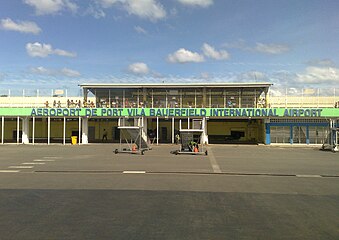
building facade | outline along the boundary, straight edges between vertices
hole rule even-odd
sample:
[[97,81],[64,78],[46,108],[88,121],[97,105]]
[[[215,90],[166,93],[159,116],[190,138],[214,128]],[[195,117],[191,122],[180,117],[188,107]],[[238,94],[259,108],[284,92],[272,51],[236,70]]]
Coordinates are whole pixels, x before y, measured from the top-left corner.
[[[1,143],[60,143],[64,144],[69,143],[71,136],[77,136],[80,144],[100,142],[118,142],[120,137],[119,126],[125,125],[142,126],[148,140],[154,143],[175,143],[175,134],[181,129],[188,129],[197,128],[203,130],[202,142],[212,144],[242,143],[253,144],[261,143],[268,144],[324,144],[328,139],[330,125],[338,126],[339,108],[331,107],[323,107],[317,101],[317,106],[299,107],[272,107],[268,93],[271,83],[244,83],[232,84],[212,83],[198,84],[190,83],[184,84],[82,84],[83,97],[70,99],[60,98],[52,98],[45,100],[44,105],[16,103],[15,107],[7,105],[0,107],[1,125]],[[107,132],[107,140],[103,138],[103,133]],[[42,98],[33,101],[42,103]],[[51,103],[60,101],[60,105]]]

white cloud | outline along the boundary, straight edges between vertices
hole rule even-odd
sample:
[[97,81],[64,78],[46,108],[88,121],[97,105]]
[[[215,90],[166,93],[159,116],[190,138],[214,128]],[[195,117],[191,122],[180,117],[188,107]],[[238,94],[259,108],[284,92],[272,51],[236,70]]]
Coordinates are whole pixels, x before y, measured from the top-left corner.
[[330,67],[307,67],[304,73],[300,74],[297,74],[296,82],[309,83],[319,84],[326,83],[339,83],[339,70],[338,68]]
[[163,6],[156,0],[98,0],[98,3],[104,8],[108,8],[118,4],[122,5],[123,7],[129,14],[139,16],[137,17],[148,19],[152,21],[154,21],[165,18],[166,16],[166,12]]
[[37,42],[33,43],[27,43],[26,46],[26,50],[28,54],[32,57],[41,57],[43,58],[48,56],[49,55],[56,55],[68,57],[75,57],[76,55],[76,53],[63,50],[59,49],[53,49],[53,48],[50,44],[46,44]]
[[72,52],[70,52],[63,50],[59,49],[55,49],[53,53],[53,54],[61,56],[70,57],[76,57],[76,53]]
[[204,43],[202,48],[204,55],[210,58],[212,58],[218,60],[225,60],[229,59],[230,56],[228,52],[224,50],[220,50],[220,51],[215,50],[215,48],[206,43]]
[[84,15],[90,15],[97,19],[104,18],[106,15],[106,13],[100,8],[96,6],[90,5],[85,12]]
[[51,45],[47,44],[41,44],[37,42],[34,43],[27,43],[26,46],[26,50],[28,54],[32,57],[46,57],[54,52]]
[[7,30],[16,31],[24,33],[30,33],[37,34],[41,32],[41,28],[34,22],[28,21],[18,21],[17,23],[10,19],[11,18],[7,18],[5,19],[1,19],[0,26],[2,29]]
[[258,71],[248,71],[250,72],[246,72],[240,75],[239,78],[243,81],[247,82],[258,81],[262,81],[267,80],[267,78],[266,74],[263,73]]
[[204,57],[198,53],[194,52],[192,52],[183,48],[180,49],[173,53],[168,55],[168,61],[172,63],[180,63],[197,62],[202,62],[204,61]]
[[147,31],[141,27],[139,26],[135,26],[134,29],[137,33],[146,34],[147,34]]
[[140,62],[136,62],[138,63],[134,63],[128,66],[128,71],[134,74],[139,74],[137,75],[141,74],[139,75],[147,74],[149,73],[149,69],[147,65],[147,64]]
[[74,77],[79,77],[81,76],[80,72],[68,68],[58,69],[51,69],[40,66],[38,67],[34,67],[30,69],[30,72],[34,74],[40,75],[53,76],[57,76]]
[[322,59],[318,60],[311,60],[307,62],[308,65],[315,66],[333,66],[336,64],[330,59]]
[[35,11],[37,15],[42,15],[55,14],[64,10],[69,10],[73,13],[77,11],[78,7],[72,0],[23,0],[23,2],[35,8]]
[[43,68],[45,67],[39,66],[41,67],[35,67],[31,68],[31,72],[35,74],[46,75],[52,75],[52,71],[49,69]]
[[263,53],[275,55],[280,54],[287,52],[291,50],[289,46],[281,44],[271,43],[266,44],[262,43],[258,43],[257,42],[255,46],[249,46],[244,39],[240,39],[232,43],[224,43],[223,46],[229,48],[234,48],[246,51]]
[[178,2],[182,3],[182,4],[190,6],[207,7],[213,4],[213,0],[178,0]]
[[120,2],[124,2],[124,0],[97,0],[97,1],[102,7],[107,8],[111,7],[115,4]]
[[255,51],[268,54],[281,54],[289,51],[291,49],[288,46],[280,44],[270,44],[256,43],[256,47],[252,49]]
[[62,70],[60,71],[62,75],[70,77],[80,77],[81,75],[79,71],[78,73],[78,71],[67,68],[62,68],[64,69],[60,69]]

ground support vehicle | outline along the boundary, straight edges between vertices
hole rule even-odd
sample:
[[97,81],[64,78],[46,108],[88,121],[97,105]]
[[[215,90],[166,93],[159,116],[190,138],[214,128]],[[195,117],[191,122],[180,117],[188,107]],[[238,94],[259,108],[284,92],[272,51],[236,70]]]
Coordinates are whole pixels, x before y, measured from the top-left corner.
[[135,126],[121,126],[117,128],[121,129],[120,130],[120,143],[119,148],[114,150],[115,155],[116,154],[120,153],[139,154],[144,155],[145,150],[146,151],[151,149],[150,148],[147,142],[143,137],[142,135],[143,131],[143,127]]
[[208,155],[208,151],[204,149],[204,145],[202,144],[201,143],[201,136],[203,132],[203,130],[199,129],[180,129],[180,149],[175,151],[171,152],[176,155],[180,154],[199,155]]

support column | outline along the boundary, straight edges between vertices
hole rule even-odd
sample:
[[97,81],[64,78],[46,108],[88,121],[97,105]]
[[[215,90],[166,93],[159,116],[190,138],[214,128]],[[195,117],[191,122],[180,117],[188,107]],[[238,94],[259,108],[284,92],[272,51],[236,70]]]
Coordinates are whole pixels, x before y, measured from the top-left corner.
[[50,128],[51,124],[50,117],[48,117],[47,120],[48,125],[47,123],[48,126],[47,129],[48,127],[47,132],[48,133],[47,136],[48,134],[47,139],[47,144],[50,145]]
[[175,129],[175,120],[173,116],[172,118],[172,144],[174,144],[175,134],[174,129],[175,131],[174,127]]
[[32,143],[34,146],[35,142],[35,118],[33,115],[32,122]]
[[2,117],[2,118],[1,127],[2,125],[1,130],[1,144],[4,144],[4,123],[5,119],[3,115]]
[[268,88],[265,88],[264,92],[265,96],[265,106],[263,107],[268,108],[269,106],[269,99]]
[[63,120],[63,145],[67,144],[66,143],[66,117],[64,117]]
[[86,117],[82,118],[82,144],[88,144],[88,119],[89,118]]
[[238,108],[241,108],[242,106],[242,95],[243,89],[240,89],[239,92],[239,103]]
[[20,117],[17,117],[17,135],[16,133],[17,137],[17,144],[19,144],[19,139],[20,125]]
[[159,143],[159,117],[157,117],[157,122],[156,120],[157,126],[156,125],[157,134],[157,146]]
[[87,103],[88,94],[88,90],[85,88],[83,88],[83,98],[86,103]]
[[336,144],[335,145],[336,141],[336,133],[335,129],[336,127],[335,120],[333,119],[328,120],[330,121],[330,143],[329,141],[330,146],[333,146],[333,148]]
[[80,146],[81,142],[81,117],[79,117],[78,132],[79,132],[78,137],[78,143]]
[[306,144],[309,145],[310,144],[309,133],[309,126],[306,126]]
[[265,143],[266,145],[270,145],[271,144],[270,129],[270,121],[269,119],[265,119],[264,121],[265,127]]
[[207,104],[206,105],[207,101],[206,96],[207,98],[206,93],[206,87],[204,87],[203,90],[203,104],[202,102],[203,106],[201,107],[206,108]]
[[147,119],[146,117],[142,117],[141,120],[143,129],[142,130],[142,136],[145,140],[145,141],[149,143],[149,139],[147,133],[148,126],[147,123]]
[[111,108],[112,107],[111,104],[111,92],[109,88],[109,102],[108,107]]
[[333,147],[332,151],[334,152],[338,152],[339,151],[338,144],[339,146],[338,141],[338,129],[339,127],[337,123],[338,119],[333,119],[333,124],[331,132],[332,132],[333,138]]
[[207,130],[207,121],[206,117],[203,117],[202,122],[202,127],[201,125],[203,132],[204,133],[202,133],[200,142],[203,144],[207,144],[209,143],[208,139]]
[[293,136],[294,138],[293,133],[293,126],[294,125],[290,126],[290,144],[293,144]]
[[28,144],[29,142],[29,117],[25,117],[24,119],[23,117],[22,130],[22,143],[24,144]]

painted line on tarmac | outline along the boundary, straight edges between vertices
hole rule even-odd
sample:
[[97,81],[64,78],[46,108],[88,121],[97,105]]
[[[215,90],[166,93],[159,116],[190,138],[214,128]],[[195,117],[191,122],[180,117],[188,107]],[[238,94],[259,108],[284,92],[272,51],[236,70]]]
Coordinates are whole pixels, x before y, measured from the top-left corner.
[[82,174],[136,174],[155,175],[159,174],[160,175],[201,175],[222,176],[220,175],[227,176],[247,176],[251,177],[251,176],[255,177],[256,176],[261,177],[259,176],[266,177],[283,177],[314,178],[339,178],[339,175],[304,175],[298,174],[268,173],[253,173],[231,172],[222,172],[218,173],[214,172],[195,172],[189,171],[185,172],[153,171],[138,171],[128,170],[124,171],[118,170],[37,170],[33,173],[58,173],[73,174],[77,173]]
[[40,159],[36,159],[32,161],[35,162],[53,162],[56,160],[48,159],[42,159],[44,160]]
[[85,174],[83,173],[88,174],[120,174],[122,173],[121,169],[120,171],[108,170],[37,170],[33,172],[36,173],[61,173],[72,174],[76,173]]
[[221,173],[221,171],[220,167],[217,162],[211,149],[209,147],[208,149],[208,155],[210,162],[211,165],[214,172],[215,173]]
[[9,166],[9,168],[20,169],[31,169],[35,166]]
[[0,173],[16,173],[20,172],[20,170],[0,170]]
[[146,174],[146,171],[124,171],[121,173],[126,174]]
[[319,175],[307,175],[303,174],[305,175],[296,175],[296,177],[305,178],[320,178],[324,176]]
[[42,158],[51,159],[61,159],[62,157],[51,156],[47,156]]
[[42,162],[26,162],[21,164],[25,165],[43,165],[46,163]]

